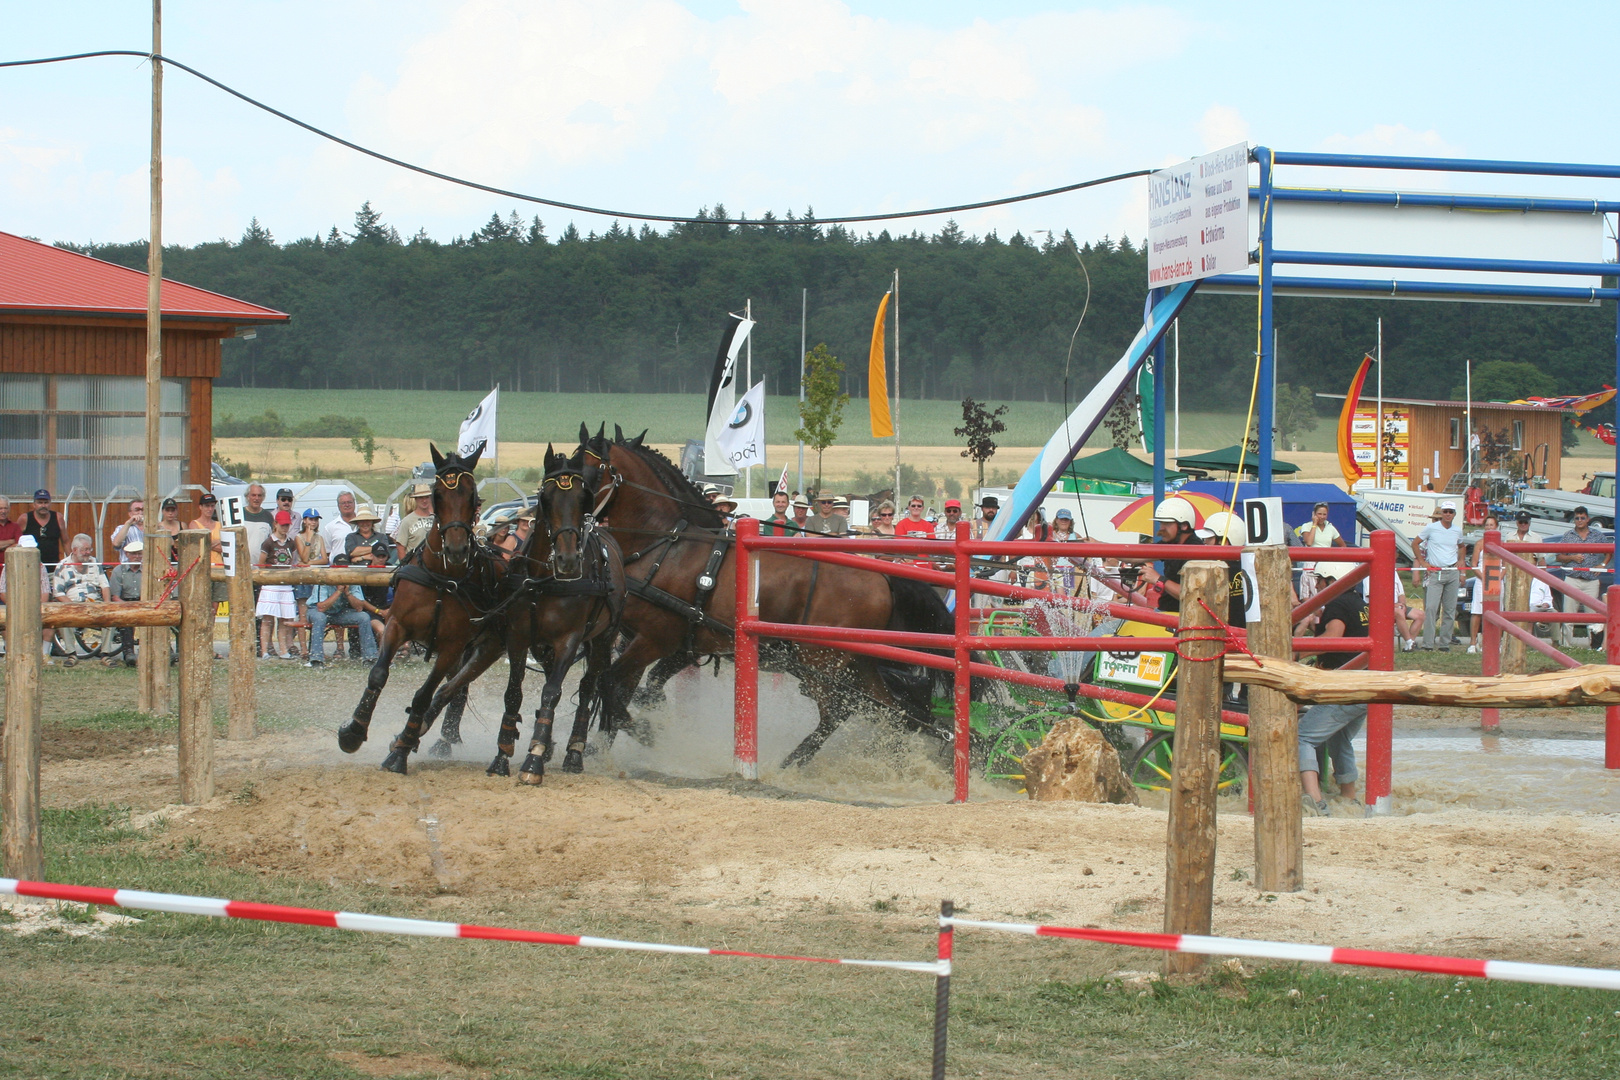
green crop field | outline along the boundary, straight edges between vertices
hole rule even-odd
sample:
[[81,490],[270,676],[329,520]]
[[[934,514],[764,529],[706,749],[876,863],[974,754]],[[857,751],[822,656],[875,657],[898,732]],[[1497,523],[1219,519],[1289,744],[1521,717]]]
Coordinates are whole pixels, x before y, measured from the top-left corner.
[[[332,415],[365,418],[378,437],[452,441],[462,418],[480,401],[482,392],[422,391],[249,389],[218,387],[214,395],[214,419],[230,415],[240,420],[272,410],[290,425]],[[580,422],[620,424],[629,435],[647,428],[655,442],[674,443],[702,435],[704,420],[702,395],[530,393],[504,392],[500,404],[500,437],[509,441],[573,443]],[[902,441],[911,445],[951,446],[960,442],[952,430],[961,423],[960,406],[955,400],[902,400],[899,406]],[[1041,446],[1065,418],[1062,403],[1005,402],[1007,432],[997,440],[1003,446]],[[1237,442],[1243,426],[1243,415],[1185,411],[1181,421],[1181,446],[1211,450]],[[791,443],[797,423],[797,399],[778,396],[767,399],[767,438],[774,443]],[[870,436],[864,398],[848,403],[838,445],[870,445],[880,442]],[[1334,419],[1323,417],[1305,439],[1304,450],[1331,450]],[[1097,449],[1106,445],[1106,434],[1097,434],[1089,444]]]

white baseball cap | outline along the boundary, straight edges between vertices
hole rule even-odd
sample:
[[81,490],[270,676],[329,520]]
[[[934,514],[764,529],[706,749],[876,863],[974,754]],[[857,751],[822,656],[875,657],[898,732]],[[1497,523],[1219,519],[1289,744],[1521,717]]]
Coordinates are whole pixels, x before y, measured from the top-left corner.
[[1440,504],[1439,509],[1443,511],[1449,510],[1455,512],[1457,509],[1456,504],[1452,501],[1445,501]]

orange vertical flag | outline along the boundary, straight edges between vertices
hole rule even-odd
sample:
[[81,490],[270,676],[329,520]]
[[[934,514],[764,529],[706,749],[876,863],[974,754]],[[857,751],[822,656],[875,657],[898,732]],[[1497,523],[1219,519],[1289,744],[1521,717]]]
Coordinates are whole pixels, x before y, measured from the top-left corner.
[[[1352,380],[1342,409],[1337,432],[1337,447],[1341,470],[1347,489],[1351,489],[1357,480],[1366,475],[1354,458],[1351,436],[1354,416],[1364,382],[1373,358],[1369,355],[1364,358]],[[1381,434],[1375,434],[1374,444],[1377,452],[1381,453]]]
[[894,432],[887,387],[885,346],[886,332],[886,314],[891,294],[886,292],[880,303],[874,324],[871,341],[868,381],[871,430],[873,437],[891,437]]

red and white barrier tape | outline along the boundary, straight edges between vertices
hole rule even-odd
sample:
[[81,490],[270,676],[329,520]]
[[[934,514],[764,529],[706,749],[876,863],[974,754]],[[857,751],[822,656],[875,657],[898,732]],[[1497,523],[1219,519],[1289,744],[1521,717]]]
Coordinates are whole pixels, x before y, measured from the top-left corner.
[[351,931],[429,937],[489,940],[690,955],[700,955],[811,962],[905,971],[939,976],[950,974],[950,960],[920,962],[813,957],[633,941],[334,911],[133,890],[64,885],[0,878],[0,894],[71,901],[130,909],[308,925]]
[[1174,952],[1348,965],[1539,984],[1620,990],[1620,971],[1530,963],[1448,957],[1194,935],[1167,934],[984,921],[956,918],[941,918],[942,925],[1043,936],[1069,938]]

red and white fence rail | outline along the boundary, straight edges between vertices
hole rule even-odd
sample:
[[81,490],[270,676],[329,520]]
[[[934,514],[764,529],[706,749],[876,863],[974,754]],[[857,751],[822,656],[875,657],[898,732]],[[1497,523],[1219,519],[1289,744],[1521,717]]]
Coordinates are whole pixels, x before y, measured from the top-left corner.
[[[960,523],[952,540],[883,538],[760,537],[758,520],[742,519],[737,524],[735,619],[735,757],[737,770],[746,778],[758,777],[758,638],[765,636],[822,646],[954,673],[954,801],[965,801],[968,793],[971,678],[988,677],[1048,690],[1174,713],[1173,701],[977,662],[971,656],[979,651],[1046,651],[1171,652],[1177,650],[1177,638],[1008,636],[974,635],[971,605],[962,599],[976,594],[1022,600],[1054,601],[1058,593],[974,576],[974,570],[991,569],[984,557],[1065,559],[1114,558],[1129,561],[1213,559],[1237,563],[1244,549],[1232,546],[1144,545],[971,540],[969,523]],[[938,634],[783,623],[759,619],[757,558],[762,553],[774,553],[907,578],[952,590],[957,600],[952,634]],[[1357,655],[1347,666],[1392,671],[1394,664],[1395,545],[1393,532],[1372,533],[1369,548],[1332,548],[1331,560],[1356,567],[1294,609],[1295,623],[1370,576],[1370,638],[1294,638],[1293,648],[1302,653],[1349,652]],[[1369,704],[1366,796],[1369,805],[1386,806],[1391,789],[1392,705]],[[1178,616],[1129,603],[1109,603],[1108,615],[1174,630]],[[896,556],[950,558],[950,572],[891,560]],[[1292,548],[1291,558],[1312,561],[1324,558],[1321,548]],[[1226,712],[1222,721],[1246,726],[1244,713]],[[1246,628],[1235,627],[1241,641]]]
[[1170,952],[1367,967],[1422,973],[1572,987],[1620,990],[1620,970],[1615,970],[1383,951],[1186,934],[1170,934],[988,921],[941,916],[941,926],[1080,940]]
[[[1566,668],[1580,667],[1580,662],[1537,637],[1520,623],[1601,623],[1605,629],[1605,662],[1611,665],[1620,664],[1620,586],[1611,586],[1602,600],[1584,592],[1523,556],[1583,554],[1613,555],[1613,543],[1568,544],[1560,543],[1504,543],[1498,529],[1483,534],[1483,558],[1476,560],[1482,576],[1482,673],[1489,676],[1500,674],[1502,639],[1505,634]],[[1563,596],[1588,610],[1542,612],[1502,610],[1504,569],[1512,568],[1547,585],[1555,597]],[[1605,708],[1605,769],[1620,769],[1620,705]],[[1499,709],[1483,709],[1481,725],[1491,730],[1499,726]]]

